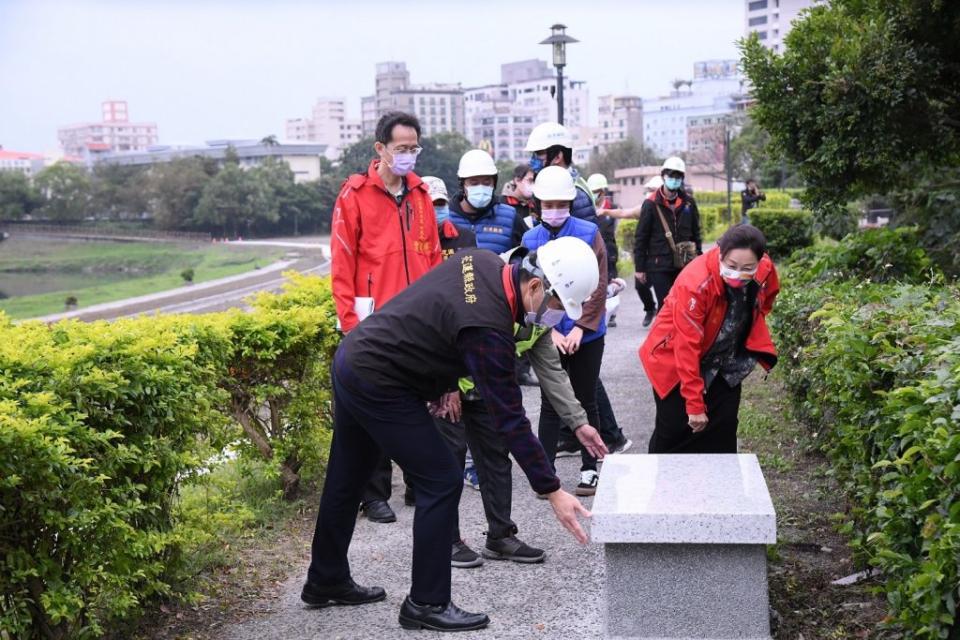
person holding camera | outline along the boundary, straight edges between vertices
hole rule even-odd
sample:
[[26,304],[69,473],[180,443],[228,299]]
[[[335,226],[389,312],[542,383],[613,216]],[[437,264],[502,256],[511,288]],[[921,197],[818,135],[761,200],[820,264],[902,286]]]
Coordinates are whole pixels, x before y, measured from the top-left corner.
[[741,191],[741,199],[742,205],[741,216],[741,220],[745,225],[750,223],[748,212],[750,209],[757,208],[760,202],[766,200],[766,195],[759,188],[754,179],[748,179],[745,185],[745,189]]

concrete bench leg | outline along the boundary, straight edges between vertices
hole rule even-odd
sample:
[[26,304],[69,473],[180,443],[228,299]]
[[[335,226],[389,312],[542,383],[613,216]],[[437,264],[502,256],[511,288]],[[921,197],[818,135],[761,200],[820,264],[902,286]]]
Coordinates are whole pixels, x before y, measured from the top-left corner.
[[769,609],[765,546],[757,544],[685,544],[606,543],[605,548],[605,637],[616,639],[731,639],[770,640]]

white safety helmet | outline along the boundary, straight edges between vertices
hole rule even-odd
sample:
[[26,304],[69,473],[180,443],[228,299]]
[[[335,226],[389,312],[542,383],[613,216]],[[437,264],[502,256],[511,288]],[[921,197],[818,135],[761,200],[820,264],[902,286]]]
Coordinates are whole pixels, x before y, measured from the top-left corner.
[[659,174],[650,178],[644,185],[644,189],[651,191],[655,191],[661,188],[664,184],[663,179]]
[[587,186],[592,193],[600,190],[604,190],[608,188],[608,182],[605,176],[600,173],[596,173],[589,176],[587,180]]
[[460,160],[457,174],[460,179],[481,176],[498,176],[498,170],[492,157],[486,151],[479,149],[474,149],[464,153]]
[[536,264],[544,275],[549,289],[561,302],[568,317],[576,322],[582,315],[582,304],[590,298],[599,285],[599,269],[596,255],[590,246],[581,239],[570,236],[564,236],[548,242],[536,250]]
[[677,171],[685,174],[685,164],[682,158],[672,156],[665,160],[661,168],[661,176],[666,171]]
[[539,172],[535,180],[533,190],[534,196],[541,201],[549,201],[560,200],[573,201],[576,196],[576,189],[573,178],[568,170],[558,166],[549,166]]
[[427,186],[430,197],[433,202],[440,200],[449,201],[448,193],[444,182],[440,178],[432,176],[423,176],[421,179],[423,183]]
[[554,122],[547,122],[536,126],[530,133],[525,149],[528,152],[535,152],[545,150],[556,145],[572,149],[573,145],[572,137],[567,129],[561,124]]

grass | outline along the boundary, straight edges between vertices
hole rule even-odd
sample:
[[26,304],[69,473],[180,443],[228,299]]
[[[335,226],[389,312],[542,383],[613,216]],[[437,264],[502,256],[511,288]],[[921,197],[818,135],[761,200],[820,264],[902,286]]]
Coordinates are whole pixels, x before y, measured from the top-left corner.
[[[285,250],[265,247],[235,247],[220,245],[177,245],[154,243],[24,243],[0,246],[0,274],[27,274],[62,275],[75,287],[56,291],[12,297],[0,301],[0,309],[16,320],[63,312],[66,296],[75,296],[82,307],[178,288],[184,285],[181,272],[189,267],[194,270],[194,284],[242,273],[270,264],[284,255]],[[89,275],[88,286],[77,286],[85,281],[81,274]],[[117,274],[128,276],[118,282]]]

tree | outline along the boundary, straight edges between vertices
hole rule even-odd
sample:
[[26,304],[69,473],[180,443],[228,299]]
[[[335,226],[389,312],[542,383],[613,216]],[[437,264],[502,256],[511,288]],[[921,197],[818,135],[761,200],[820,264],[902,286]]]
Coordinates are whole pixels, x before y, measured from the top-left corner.
[[[741,42],[743,64],[757,102],[751,114],[799,171],[807,187],[807,199],[818,215],[842,210],[847,201],[868,194],[915,190],[924,180],[955,183],[960,156],[960,49],[960,2],[903,0],[835,0],[808,10],[793,25],[782,56],[765,49],[755,35]],[[960,249],[960,219],[957,192],[947,190],[952,196],[937,202],[952,202],[951,225],[948,229],[925,227],[923,235],[928,246],[942,248],[945,241]],[[921,213],[911,218],[923,225],[927,217]]]
[[654,151],[647,147],[643,143],[632,138],[628,138],[608,146],[605,151],[594,154],[584,172],[587,176],[594,173],[601,173],[612,183],[614,179],[614,172],[619,169],[641,166],[661,164],[662,160]]
[[731,141],[731,159],[733,167],[733,175],[744,180],[752,178],[758,181],[762,188],[790,188],[803,186],[794,164],[786,159],[781,149],[774,144],[769,133],[758,125],[748,114],[739,133]]
[[151,214],[157,227],[164,229],[182,229],[192,225],[196,209],[205,187],[217,170],[216,163],[196,157],[174,159],[169,162],[153,165],[148,172],[146,180],[148,200],[148,210]]
[[41,215],[52,220],[69,221],[80,221],[88,214],[90,209],[91,183],[87,170],[72,164],[61,161],[41,171],[35,179],[35,184],[43,198],[43,205],[40,209]]
[[40,195],[27,176],[18,171],[0,171],[0,220],[17,220],[29,214],[41,204]]
[[145,186],[147,180],[145,168],[137,166],[128,166],[100,163],[93,168],[91,179],[92,186],[91,209],[94,216],[112,219],[136,218],[148,210],[149,203]]
[[225,236],[236,237],[242,229],[248,236],[257,219],[277,220],[276,199],[263,175],[241,169],[238,164],[228,162],[205,186],[193,216],[193,222],[199,225],[221,231]]

